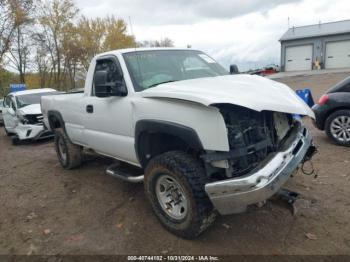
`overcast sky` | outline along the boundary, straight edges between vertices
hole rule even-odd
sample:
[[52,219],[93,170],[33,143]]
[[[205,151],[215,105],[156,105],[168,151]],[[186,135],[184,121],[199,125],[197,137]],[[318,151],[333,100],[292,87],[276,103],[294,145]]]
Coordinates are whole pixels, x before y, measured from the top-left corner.
[[129,22],[129,16],[131,17],[134,33],[138,41],[159,39],[168,37],[174,41],[176,47],[185,47],[190,44],[193,48],[203,50],[227,67],[230,63],[237,63],[241,71],[271,63],[279,63],[280,53],[280,45],[278,40],[288,28],[288,16],[290,20],[290,27],[340,20],[350,19],[350,4],[349,0],[264,0],[243,0],[239,1],[231,0],[105,0],[76,0],[78,6],[83,14],[89,17],[104,16],[108,14],[112,14]]

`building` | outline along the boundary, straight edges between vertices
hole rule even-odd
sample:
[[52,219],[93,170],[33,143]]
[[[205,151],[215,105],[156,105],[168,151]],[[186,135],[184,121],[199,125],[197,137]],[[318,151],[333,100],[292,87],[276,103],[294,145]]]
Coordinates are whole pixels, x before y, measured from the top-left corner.
[[288,29],[279,40],[281,44],[281,71],[293,71],[319,69],[350,68],[350,20],[341,21],[326,23],[320,23],[315,25],[311,25],[298,27],[293,27]]

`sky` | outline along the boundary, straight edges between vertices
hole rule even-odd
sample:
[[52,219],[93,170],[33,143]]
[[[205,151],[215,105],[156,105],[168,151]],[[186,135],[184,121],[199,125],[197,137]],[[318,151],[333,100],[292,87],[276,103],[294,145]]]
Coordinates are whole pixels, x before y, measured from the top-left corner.
[[129,25],[129,33],[131,33],[129,20],[131,20],[133,32],[137,41],[152,40],[157,40],[167,37],[173,40],[176,47],[185,48],[189,45],[194,49],[200,49],[214,58],[225,67],[236,63],[241,71],[256,68],[272,63],[279,64],[280,58],[280,44],[278,40],[289,27],[298,26],[350,19],[350,0],[262,0],[243,0],[239,1],[231,0],[102,0],[75,0],[82,14],[88,17],[111,15],[124,19]]

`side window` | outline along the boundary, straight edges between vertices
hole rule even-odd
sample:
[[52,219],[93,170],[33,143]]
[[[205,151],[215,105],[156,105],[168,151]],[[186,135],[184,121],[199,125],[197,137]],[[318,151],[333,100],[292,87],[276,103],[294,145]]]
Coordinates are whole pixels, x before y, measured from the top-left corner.
[[14,99],[12,96],[11,101],[11,106],[15,112],[16,109],[16,104]]
[[7,96],[4,101],[4,107],[9,108],[11,105],[11,97],[9,96]]
[[[96,61],[96,65],[94,73],[94,80],[96,72],[101,71],[107,71],[107,83],[114,83],[118,81],[120,81],[121,69],[120,65],[116,57],[115,59],[109,58],[104,58]],[[92,91],[92,96],[95,96],[95,89],[93,84]]]

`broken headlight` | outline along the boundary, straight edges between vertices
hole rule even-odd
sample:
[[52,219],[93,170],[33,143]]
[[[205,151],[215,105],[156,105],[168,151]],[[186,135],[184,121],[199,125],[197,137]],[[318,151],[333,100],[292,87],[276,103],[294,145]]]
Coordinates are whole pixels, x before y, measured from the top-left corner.
[[18,117],[19,121],[23,124],[28,124],[29,122],[29,120],[25,117],[27,116],[21,115],[19,113]]

